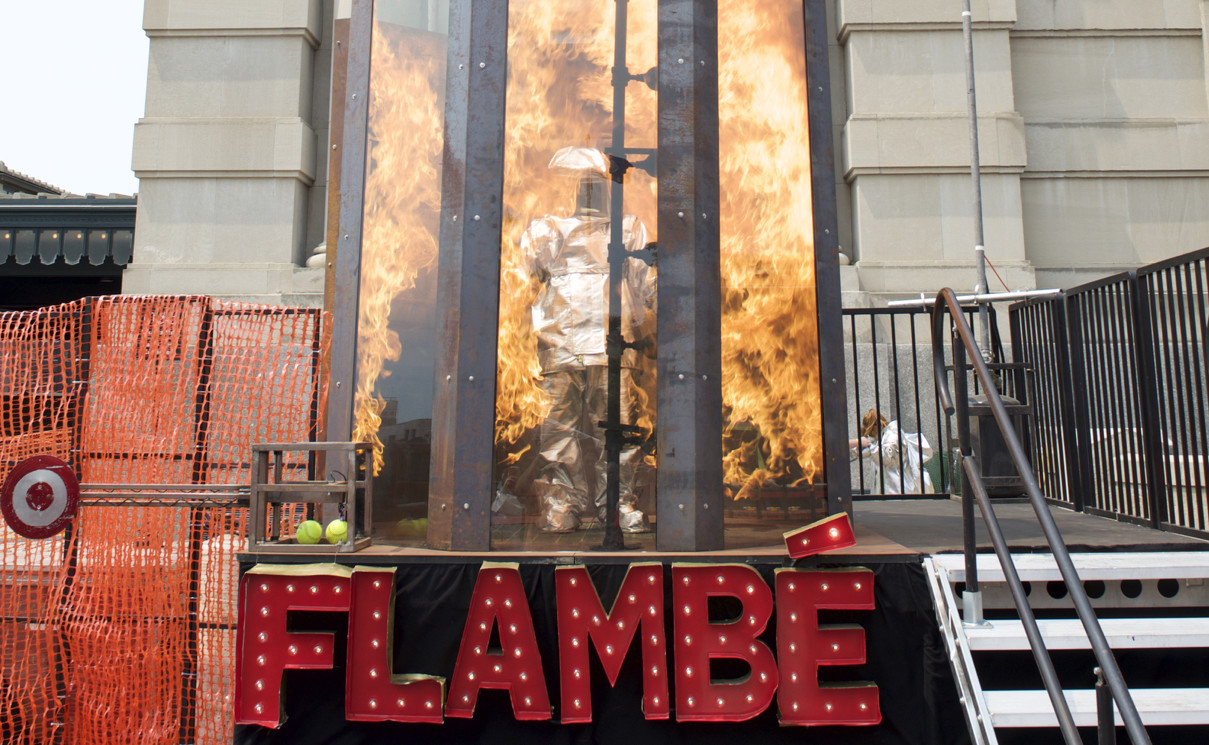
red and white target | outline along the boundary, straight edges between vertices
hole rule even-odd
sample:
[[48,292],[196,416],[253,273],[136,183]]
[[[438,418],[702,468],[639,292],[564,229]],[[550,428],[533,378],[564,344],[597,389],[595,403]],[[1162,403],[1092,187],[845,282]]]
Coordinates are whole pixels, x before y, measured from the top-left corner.
[[0,489],[0,510],[11,529],[23,537],[39,539],[50,537],[62,531],[76,514],[79,496],[79,483],[71,467],[57,458],[47,455],[38,455],[26,459],[17,465],[8,476]]

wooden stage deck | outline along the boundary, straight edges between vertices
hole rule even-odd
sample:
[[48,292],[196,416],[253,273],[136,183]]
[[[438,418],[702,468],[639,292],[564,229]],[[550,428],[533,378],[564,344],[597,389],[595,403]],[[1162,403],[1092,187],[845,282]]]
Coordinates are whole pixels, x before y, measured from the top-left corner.
[[[370,548],[351,554],[333,554],[332,549],[309,551],[293,545],[288,552],[262,551],[242,558],[266,562],[302,562],[331,561],[375,564],[444,561],[514,560],[565,563],[587,558],[593,561],[743,561],[747,559],[765,562],[786,556],[781,532],[811,522],[804,517],[797,525],[775,520],[735,520],[727,524],[727,549],[703,554],[656,552],[653,533],[625,535],[626,546],[636,550],[606,552],[589,548],[598,538],[600,531],[583,531],[562,535],[542,534],[535,526],[523,523],[495,527],[492,552],[451,552],[424,548],[415,541],[376,540]],[[917,561],[923,555],[962,551],[961,503],[950,499],[909,499],[878,501],[856,501],[853,512],[858,545],[829,555],[840,561]],[[1207,541],[1053,507],[1050,507],[1069,550],[1080,552],[1117,551],[1209,551]],[[1049,552],[1044,535],[1029,503],[1018,500],[998,500],[995,508],[1009,544],[1014,552]],[[989,551],[991,544],[979,516],[978,531],[980,548]]]

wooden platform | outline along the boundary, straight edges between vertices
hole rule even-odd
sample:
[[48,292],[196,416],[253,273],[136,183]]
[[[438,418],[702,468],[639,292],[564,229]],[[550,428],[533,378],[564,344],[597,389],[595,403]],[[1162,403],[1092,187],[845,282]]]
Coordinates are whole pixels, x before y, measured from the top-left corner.
[[[725,550],[704,554],[656,551],[654,533],[625,534],[626,552],[596,551],[604,535],[597,527],[566,534],[542,533],[536,525],[514,520],[497,525],[493,530],[493,549],[489,552],[451,552],[425,548],[418,537],[410,539],[375,538],[373,546],[351,555],[358,562],[378,563],[441,560],[460,561],[509,558],[572,562],[578,557],[617,561],[694,559],[717,558],[742,561],[743,557],[770,557],[786,555],[782,533],[809,523],[809,517],[804,514],[797,519],[728,519]],[[856,501],[854,508],[857,545],[828,556],[855,563],[865,557],[882,561],[916,561],[923,555],[954,553],[962,551],[961,503],[950,499],[913,499],[886,501]],[[1050,508],[1071,551],[1209,551],[1209,542],[1055,507]],[[996,511],[1013,552],[1041,552],[1049,550],[1031,505],[1021,502],[996,503]],[[309,555],[304,552],[292,555],[289,561],[331,561],[330,553]],[[979,518],[979,546],[989,550],[990,542]],[[278,555],[266,561],[282,561]]]

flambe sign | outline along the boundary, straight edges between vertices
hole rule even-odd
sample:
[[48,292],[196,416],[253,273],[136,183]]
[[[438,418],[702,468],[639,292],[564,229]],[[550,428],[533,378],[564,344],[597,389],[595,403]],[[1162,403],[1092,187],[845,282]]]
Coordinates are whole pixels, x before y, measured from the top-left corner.
[[[610,611],[605,609],[585,566],[558,567],[555,571],[560,720],[563,724],[591,722],[590,649],[596,653],[610,685],[615,685],[627,654],[637,645],[642,662],[643,712],[646,719],[688,721],[743,721],[761,714],[775,701],[782,725],[875,725],[881,720],[877,688],[871,684],[820,684],[819,667],[865,663],[865,631],[858,625],[828,626],[819,623],[819,610],[873,610],[873,573],[865,569],[778,569],[771,588],[754,568],[743,564],[672,564],[668,589],[661,563],[631,564]],[[507,690],[517,720],[548,720],[554,716],[532,617],[517,563],[484,562],[478,572],[451,680],[422,673],[399,674],[392,671],[394,568],[259,565],[245,574],[240,585],[235,715],[237,723],[280,726],[283,671],[334,668],[336,641],[332,632],[289,632],[285,618],[291,610],[348,613],[345,714],[347,720],[440,723],[447,717],[471,718],[481,689]],[[798,557],[851,544],[851,529],[843,515],[786,535],[791,555]],[[751,672],[739,679],[710,679],[711,660],[741,660]],[[710,619],[710,598],[729,598],[742,608],[736,617],[721,622]],[[777,631],[774,650],[760,638],[774,615]],[[666,638],[665,591],[671,593],[672,639]]]

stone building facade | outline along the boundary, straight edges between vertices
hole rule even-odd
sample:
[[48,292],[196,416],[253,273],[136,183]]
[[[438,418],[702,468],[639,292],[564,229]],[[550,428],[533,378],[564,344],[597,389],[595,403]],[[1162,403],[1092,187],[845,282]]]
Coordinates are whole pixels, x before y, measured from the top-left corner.
[[[973,0],[973,18],[986,254],[1009,289],[1066,286],[1209,245],[1209,0]],[[125,292],[198,292],[258,301],[306,304],[321,303],[324,272],[305,263],[324,239],[333,21],[349,14],[352,0],[146,0],[144,24],[151,42],[146,114],[136,127],[133,161],[141,183],[135,256],[124,283]],[[960,0],[828,0],[837,195],[846,303],[865,304],[947,287],[974,287],[973,215]],[[1004,289],[992,273],[990,289]]]

